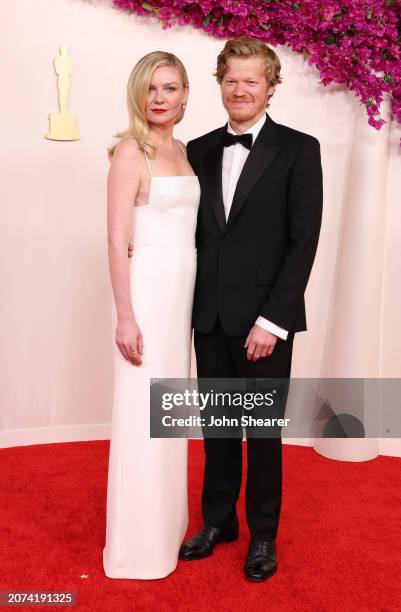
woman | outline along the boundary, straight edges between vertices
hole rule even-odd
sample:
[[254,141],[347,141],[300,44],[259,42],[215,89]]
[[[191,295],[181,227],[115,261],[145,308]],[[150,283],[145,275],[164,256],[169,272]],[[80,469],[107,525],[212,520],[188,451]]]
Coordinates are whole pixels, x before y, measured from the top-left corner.
[[[191,316],[196,267],[195,231],[200,192],[199,182],[187,160],[184,145],[173,138],[173,128],[183,117],[188,94],[188,78],[184,67],[177,57],[169,53],[157,51],[144,56],[133,69],[128,81],[127,96],[130,128],[116,135],[120,140],[109,152],[110,166],[107,188],[109,268],[114,296],[112,319],[115,332],[114,357],[114,394],[108,477],[106,545],[103,551],[104,573],[111,578],[155,579],[165,577],[175,569],[180,545],[187,529],[188,517],[187,494],[187,438],[167,439],[150,438],[149,421],[150,378],[182,378],[190,376]],[[126,257],[130,235],[133,241],[134,253],[132,258]]]

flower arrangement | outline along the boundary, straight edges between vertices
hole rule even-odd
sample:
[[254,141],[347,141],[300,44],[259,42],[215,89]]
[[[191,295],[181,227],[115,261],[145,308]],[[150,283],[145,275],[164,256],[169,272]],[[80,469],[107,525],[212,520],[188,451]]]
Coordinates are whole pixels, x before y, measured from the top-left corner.
[[321,83],[325,86],[331,83],[344,83],[366,107],[369,124],[378,130],[386,121],[380,116],[380,107],[385,91],[391,96],[391,115],[401,121],[401,0],[260,0],[113,0],[114,5],[140,15],[154,15],[167,28],[176,24],[180,25],[189,24],[214,36],[225,38],[244,36],[258,38],[272,45],[287,45],[294,51],[303,54],[305,59],[319,70]]

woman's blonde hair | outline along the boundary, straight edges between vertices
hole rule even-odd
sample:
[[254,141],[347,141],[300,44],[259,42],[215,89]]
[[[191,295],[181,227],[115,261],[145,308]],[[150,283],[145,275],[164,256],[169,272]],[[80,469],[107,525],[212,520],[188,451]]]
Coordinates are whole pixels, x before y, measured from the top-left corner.
[[[189,86],[188,78],[186,70],[184,66],[177,56],[171,53],[163,51],[155,51],[146,55],[139,60],[132,70],[129,77],[127,85],[127,104],[129,119],[129,127],[125,130],[117,133],[112,136],[116,138],[131,137],[136,139],[141,149],[153,156],[155,148],[148,139],[150,128],[146,116],[146,104],[150,81],[153,73],[157,68],[169,66],[175,67],[178,71],[181,77],[185,89]],[[118,142],[111,147],[107,149],[109,162],[111,160]],[[185,109],[183,106],[175,121],[176,125],[184,117]]]
[[[279,58],[275,51],[268,46],[262,41],[258,39],[249,37],[239,37],[239,38],[227,40],[223,49],[217,57],[217,67],[214,75],[220,85],[228,68],[228,62],[230,58],[235,57],[245,58],[252,57],[262,57],[265,67],[265,74],[268,86],[275,85],[282,83],[282,79],[280,75],[281,65]],[[274,95],[272,94],[268,98],[268,100]]]

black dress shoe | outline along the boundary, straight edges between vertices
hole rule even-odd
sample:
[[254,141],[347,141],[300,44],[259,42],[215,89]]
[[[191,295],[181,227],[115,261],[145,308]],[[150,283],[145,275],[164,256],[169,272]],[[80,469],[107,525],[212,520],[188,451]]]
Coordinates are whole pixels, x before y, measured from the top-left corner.
[[276,546],[274,542],[255,540],[251,540],[246,561],[244,567],[244,571],[246,575],[250,580],[259,582],[265,580],[274,574],[277,569]]
[[238,518],[229,528],[219,528],[205,525],[198,533],[181,545],[179,552],[179,559],[184,560],[194,560],[204,558],[213,554],[213,550],[215,545],[222,542],[229,543],[238,539],[239,533]]

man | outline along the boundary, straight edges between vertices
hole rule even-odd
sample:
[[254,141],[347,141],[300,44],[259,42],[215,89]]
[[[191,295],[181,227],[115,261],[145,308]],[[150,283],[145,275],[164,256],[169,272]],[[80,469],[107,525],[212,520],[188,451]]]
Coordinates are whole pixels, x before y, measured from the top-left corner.
[[[290,378],[294,333],[306,330],[304,295],[316,252],[322,216],[322,174],[319,143],[316,138],[274,122],[266,112],[270,99],[280,81],[280,61],[274,51],[257,39],[239,38],[228,41],[218,57],[216,76],[221,88],[222,101],[229,118],[228,124],[188,143],[188,158],[200,180],[201,194],[196,238],[198,266],[193,309],[194,339],[198,378]],[[248,471],[246,490],[246,515],[251,538],[244,568],[246,576],[253,581],[263,581],[276,571],[277,563],[275,542],[281,506],[282,443],[280,438],[247,438]],[[202,496],[204,527],[180,547],[180,558],[184,560],[198,559],[211,555],[217,543],[235,541],[238,537],[236,506],[241,484],[242,438],[205,438],[205,469]]]

